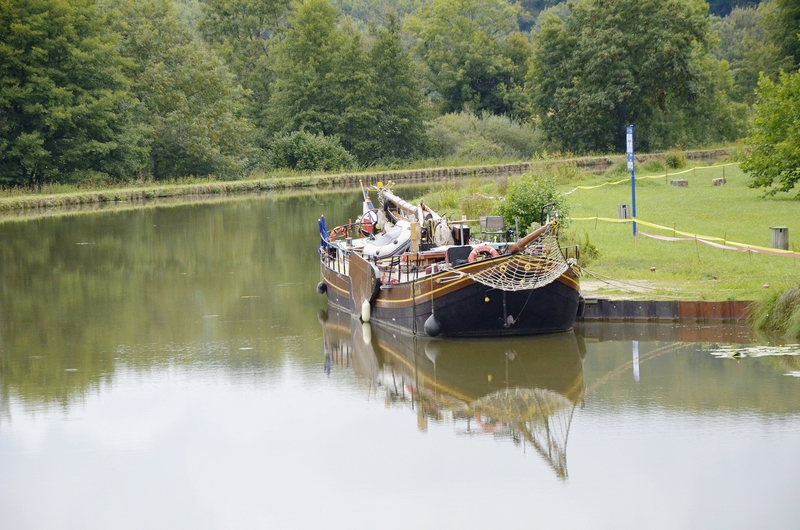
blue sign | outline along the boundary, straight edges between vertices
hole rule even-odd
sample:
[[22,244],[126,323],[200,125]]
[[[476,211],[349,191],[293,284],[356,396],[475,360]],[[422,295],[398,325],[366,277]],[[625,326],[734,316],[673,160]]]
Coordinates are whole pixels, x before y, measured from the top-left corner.
[[633,126],[631,125],[626,128],[627,164],[627,169],[632,172],[634,168],[633,163],[634,165],[633,137]]

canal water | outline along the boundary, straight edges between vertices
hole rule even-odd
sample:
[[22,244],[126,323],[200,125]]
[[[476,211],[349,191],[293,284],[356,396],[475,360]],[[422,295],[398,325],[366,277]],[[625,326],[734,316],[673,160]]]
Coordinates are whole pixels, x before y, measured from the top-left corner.
[[566,334],[528,339],[456,341],[411,338],[361,324],[329,307],[318,294],[317,219],[324,212],[330,224],[355,216],[359,209],[359,194],[321,192],[49,217],[0,223],[0,529],[299,528],[796,528],[800,519],[800,346],[763,343],[739,326],[585,324]]

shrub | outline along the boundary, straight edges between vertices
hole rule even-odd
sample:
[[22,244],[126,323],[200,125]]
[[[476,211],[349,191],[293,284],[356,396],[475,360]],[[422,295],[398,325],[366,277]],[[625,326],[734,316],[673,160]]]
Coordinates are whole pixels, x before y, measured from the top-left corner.
[[615,164],[605,172],[605,176],[610,177],[616,177],[620,176],[629,175],[630,171],[627,168],[626,162],[620,162]]
[[684,154],[681,150],[672,150],[667,153],[665,157],[665,161],[668,167],[672,169],[678,169],[682,168],[686,166],[686,158]]
[[663,162],[659,160],[650,160],[646,162],[642,165],[642,169],[646,172],[653,173],[659,173],[665,171],[665,166]]
[[747,149],[741,140],[737,141],[737,142],[735,147],[731,149],[726,159],[727,163],[739,162],[743,161],[747,154]]
[[583,238],[573,232],[565,233],[561,239],[561,246],[564,247],[575,245],[579,246],[580,252],[578,263],[581,267],[584,267],[600,258],[600,250],[590,241],[588,233],[584,230],[583,234]]
[[436,158],[445,158],[454,157],[467,161],[480,161],[490,159],[514,159],[518,160],[535,158],[537,152],[542,152],[544,143],[541,131],[529,125],[504,116],[498,116],[485,113],[479,116],[467,111],[459,113],[451,113],[438,117],[429,124],[428,135],[431,148],[431,155]]
[[292,133],[276,138],[272,145],[271,154],[271,163],[276,169],[285,168],[303,170],[320,170],[327,171],[341,169],[351,169],[356,167],[356,160],[341,144],[337,136],[316,135],[303,131],[296,131]]
[[526,229],[536,223],[542,222],[542,207],[547,204],[554,203],[563,227],[567,225],[569,209],[564,196],[556,190],[556,179],[552,177],[536,177],[530,174],[526,174],[518,179],[510,180],[505,200],[500,205],[499,210],[506,220],[507,226],[513,226],[517,218],[521,229]]
[[754,327],[762,330],[780,333],[792,338],[800,338],[800,285],[796,285],[781,291],[771,291],[765,298],[758,302],[751,317]]
[[486,194],[474,192],[467,195],[461,200],[461,212],[469,219],[473,220],[485,215],[490,215],[494,207],[494,200]]

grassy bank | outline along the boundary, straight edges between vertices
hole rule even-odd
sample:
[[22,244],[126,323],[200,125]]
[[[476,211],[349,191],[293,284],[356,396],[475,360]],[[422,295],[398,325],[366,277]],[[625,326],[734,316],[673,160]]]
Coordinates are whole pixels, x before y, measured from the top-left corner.
[[[137,202],[163,198],[195,196],[211,196],[318,187],[325,188],[334,186],[392,180],[399,181],[515,174],[561,164],[574,166],[586,169],[604,169],[620,162],[623,156],[603,156],[517,162],[501,162],[476,165],[459,165],[456,159],[449,164],[438,167],[396,169],[392,168],[375,168],[360,172],[328,174],[282,170],[271,173],[255,172],[248,179],[231,181],[219,181],[189,178],[170,183],[144,183],[115,186],[104,185],[93,188],[85,184],[81,186],[58,185],[45,187],[41,190],[15,189],[0,190],[0,213],[36,209],[48,209],[96,203],[119,202]],[[689,158],[706,159],[724,156],[726,149],[698,151],[686,153]],[[652,158],[663,158],[660,154],[637,156],[642,161]]]
[[[646,233],[671,237],[673,232],[639,225],[640,236],[633,238],[631,225],[591,220],[572,221],[568,232],[574,240],[589,242],[599,250],[599,258],[587,267],[597,274],[601,290],[611,293],[633,290],[651,297],[704,299],[755,300],[764,296],[766,290],[781,290],[795,281],[800,271],[797,260],[793,258],[718,249],[691,241],[670,242],[645,237]],[[772,226],[788,226],[792,228],[800,227],[800,214],[796,201],[787,195],[764,197],[762,191],[749,188],[747,176],[736,166],[695,170],[676,177],[687,181],[688,187],[671,186],[672,177],[649,179],[636,182],[637,219],[681,231],[756,246],[771,247]],[[617,204],[631,204],[631,191],[629,183],[592,189],[579,189],[568,195],[572,218],[617,218]],[[591,186],[618,179],[586,178],[577,184]],[[601,282],[606,277],[632,282],[615,286]],[[724,175],[727,183],[714,187],[711,181]],[[565,183],[562,190],[574,189],[573,183]]]
[[[789,226],[790,236],[799,237],[800,211],[794,198],[786,194],[763,198],[763,190],[749,189],[747,176],[735,165],[707,167],[707,163],[690,163],[687,168],[668,170],[658,163],[648,163],[637,169],[637,218],[667,228],[659,229],[639,224],[639,235],[634,239],[630,223],[617,223],[617,205],[631,205],[630,176],[622,164],[603,174],[556,168],[544,173],[556,176],[560,193],[567,193],[571,221],[562,234],[562,243],[578,243],[583,247],[584,257],[596,252],[597,257],[586,262],[587,275],[582,279],[582,289],[595,296],[671,300],[758,300],[778,295],[796,283],[800,268],[796,258],[719,249],[694,241],[691,235],[717,237],[724,241],[770,248],[773,226]],[[498,208],[490,197],[504,194],[502,187],[473,179],[467,186],[457,191],[451,185],[438,187],[426,195],[426,202],[432,206],[441,203],[442,211],[455,211],[473,218]],[[649,238],[646,234],[684,238],[690,241],[667,241]],[[671,186],[671,180],[686,180],[687,187]],[[725,177],[725,184],[713,187],[712,180]],[[676,232],[690,233],[689,238]]]
[[794,339],[800,338],[800,285],[795,284],[782,291],[774,290],[760,300],[754,308],[752,315],[752,322],[755,328],[769,333]]

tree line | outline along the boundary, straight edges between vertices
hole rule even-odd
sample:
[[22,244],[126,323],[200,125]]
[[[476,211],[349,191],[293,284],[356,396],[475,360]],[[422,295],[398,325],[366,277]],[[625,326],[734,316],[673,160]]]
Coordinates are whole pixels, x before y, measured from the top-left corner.
[[[621,151],[626,125],[635,124],[639,151],[704,146],[749,137],[756,144],[765,119],[750,121],[769,107],[765,98],[793,93],[775,88],[795,80],[799,51],[800,10],[792,0],[737,1],[667,0],[425,0],[0,0],[0,186],[38,186],[49,183],[144,179],[167,180],[192,175],[232,178],[272,168],[331,169],[406,163],[417,159],[456,157],[463,159],[528,158],[550,152],[592,153]],[[767,174],[756,181],[773,185]]]

